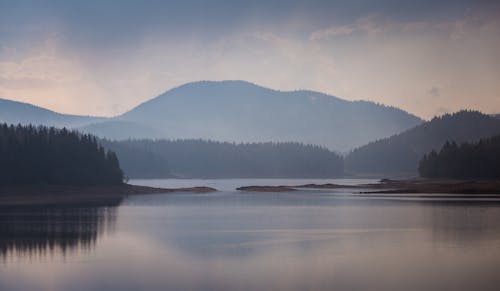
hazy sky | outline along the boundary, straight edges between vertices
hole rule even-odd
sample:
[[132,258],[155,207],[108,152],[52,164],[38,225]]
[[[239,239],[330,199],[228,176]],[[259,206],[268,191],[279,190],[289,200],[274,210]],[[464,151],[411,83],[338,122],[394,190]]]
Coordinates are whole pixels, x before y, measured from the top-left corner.
[[500,1],[423,0],[279,1],[210,1],[194,0],[162,1],[96,0],[72,1],[0,0],[0,97],[28,102],[66,113],[97,115],[116,115],[173,87],[190,81],[240,79],[279,90],[310,89],[320,91],[350,100],[365,99],[399,107],[425,118],[464,108],[479,109],[488,113],[500,112]]

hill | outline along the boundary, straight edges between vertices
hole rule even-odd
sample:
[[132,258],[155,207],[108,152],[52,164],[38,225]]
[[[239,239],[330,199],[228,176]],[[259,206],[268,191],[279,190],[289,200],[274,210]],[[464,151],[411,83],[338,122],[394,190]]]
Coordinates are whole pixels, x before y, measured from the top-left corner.
[[291,141],[325,146],[333,150],[346,151],[376,139],[398,133],[421,123],[420,119],[399,109],[364,101],[346,101],[333,96],[307,90],[285,92],[268,89],[243,81],[203,81],[188,84],[175,88],[155,98],[144,103],[116,118],[117,120],[130,121],[147,126],[163,132],[165,137],[172,139],[184,139],[197,138],[224,141],[239,142]]
[[162,137],[163,133],[148,126],[128,121],[113,120],[112,118],[72,115],[58,113],[32,104],[14,101],[4,99],[0,99],[0,122],[10,124],[35,125],[52,126],[60,128],[71,128],[103,138],[116,139],[116,140],[132,138],[156,138]]
[[102,121],[106,119],[101,117],[83,116],[62,114],[40,107],[26,103],[8,100],[4,99],[0,99],[0,122],[10,124],[20,124],[29,125],[27,124],[61,127],[77,127]]
[[461,111],[453,114],[447,114],[415,127],[402,133],[370,143],[354,150],[346,157],[345,161],[346,171],[350,173],[359,174],[365,174],[381,176],[394,175],[416,175],[419,161],[425,154],[433,150],[437,150],[443,146],[446,141],[454,141],[458,143],[476,141],[481,138],[491,136],[500,133],[500,120],[476,111]]
[[[137,174],[144,175],[140,168],[144,167],[150,177],[164,177],[170,173],[176,176],[190,178],[276,178],[280,177],[293,178],[329,178],[343,175],[343,159],[339,155],[321,147],[296,143],[261,143],[239,144],[198,140],[129,140],[125,141],[103,141],[102,143],[106,148],[115,151],[126,175],[132,178],[138,178]],[[142,152],[145,160],[141,163],[130,163],[126,160],[135,160],[138,152]],[[167,171],[167,161],[170,172]]]

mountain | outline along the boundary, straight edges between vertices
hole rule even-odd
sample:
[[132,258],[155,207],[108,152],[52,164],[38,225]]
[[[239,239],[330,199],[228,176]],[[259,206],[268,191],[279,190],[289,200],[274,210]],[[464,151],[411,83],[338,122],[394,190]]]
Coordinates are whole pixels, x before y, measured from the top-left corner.
[[83,126],[77,128],[78,130],[86,133],[90,133],[96,136],[103,138],[114,140],[125,140],[133,138],[137,139],[150,138],[160,138],[165,136],[165,134],[158,130],[146,125],[135,122],[123,120],[116,120],[110,119],[102,122],[94,123]]
[[83,116],[62,114],[40,107],[26,103],[8,100],[4,99],[0,99],[0,122],[11,124],[29,124],[62,127],[76,127],[105,120],[106,119],[101,117]]
[[453,114],[447,114],[415,127],[402,133],[370,143],[354,150],[346,157],[345,162],[346,171],[350,173],[359,174],[366,174],[383,176],[392,175],[416,175],[419,161],[427,153],[433,150],[438,150],[448,141],[453,141],[457,143],[472,142],[479,140],[481,138],[491,136],[500,133],[500,120],[476,111],[461,111]]
[[421,119],[402,110],[365,101],[347,101],[333,96],[306,90],[282,92],[265,88],[243,81],[202,81],[187,84],[173,89],[155,98],[144,103],[116,118],[121,121],[129,121],[148,126],[164,133],[164,137],[172,139],[180,139],[197,138],[213,140],[236,142],[292,141],[325,146],[332,150],[345,151],[373,140],[398,133],[421,123]]
[[349,101],[314,91],[278,91],[262,87],[243,81],[203,81],[186,84],[168,91],[155,98],[150,100],[119,116],[111,118],[102,118],[61,114],[28,104],[0,99],[0,122],[72,127],[104,138],[120,140],[135,138],[202,139],[235,142],[285,142],[289,141],[320,145],[336,151],[345,152],[353,148],[374,140],[401,132],[421,123],[421,119],[402,110],[365,101]]

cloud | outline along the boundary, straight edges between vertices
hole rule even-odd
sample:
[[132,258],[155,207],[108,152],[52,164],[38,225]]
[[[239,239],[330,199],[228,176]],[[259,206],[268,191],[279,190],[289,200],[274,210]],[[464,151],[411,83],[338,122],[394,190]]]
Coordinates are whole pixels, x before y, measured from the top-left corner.
[[348,35],[354,32],[357,28],[353,25],[346,25],[342,26],[336,26],[321,30],[315,31],[310,35],[309,39],[314,41],[316,40],[320,40],[332,37],[340,36],[344,35]]
[[[479,10],[469,8],[482,5],[482,1],[409,1],[369,0],[349,1],[324,0],[314,1],[241,1],[237,3],[228,0],[209,2],[198,0],[170,1],[101,1],[93,0],[67,3],[63,1],[21,1],[0,0],[0,98],[18,98],[67,113],[99,114],[110,115],[120,113],[168,89],[187,82],[199,80],[243,79],[265,86],[281,90],[310,89],[324,92],[348,99],[367,99],[403,108],[427,118],[439,107],[462,108],[475,103],[482,109],[500,111],[498,100],[500,72],[500,14],[498,9],[486,8]],[[429,88],[429,84],[439,84],[436,91]]]
[[41,83],[45,82],[52,83],[73,82],[79,80],[78,76],[78,72],[75,72],[74,67],[75,66],[71,61],[57,58],[49,55],[40,55],[38,56],[30,57],[18,62],[0,62],[0,77],[4,82],[4,86],[10,82],[35,81],[35,83]]
[[435,86],[431,87],[428,91],[427,89],[427,94],[434,98],[436,98],[440,97],[441,93],[441,91],[439,87]]
[[358,32],[373,36],[374,35],[379,34],[383,32],[388,31],[393,29],[393,24],[383,22],[375,16],[370,16],[368,17],[363,17],[355,20],[355,22],[351,24],[338,26],[332,26],[325,29],[317,30],[312,32],[309,37],[309,40],[313,41],[324,40],[337,37],[339,36],[348,35]]
[[349,35],[357,33],[370,36],[384,35],[424,33],[431,34],[437,33],[446,35],[453,40],[463,39],[466,35],[470,35],[482,31],[497,31],[500,26],[500,8],[492,8],[491,12],[483,9],[473,10],[469,10],[462,18],[444,21],[436,21],[408,20],[396,21],[384,15],[377,14],[363,17],[356,19],[351,23],[342,25],[335,25],[322,29],[316,30],[310,33],[309,40],[314,41],[328,40],[341,36]]

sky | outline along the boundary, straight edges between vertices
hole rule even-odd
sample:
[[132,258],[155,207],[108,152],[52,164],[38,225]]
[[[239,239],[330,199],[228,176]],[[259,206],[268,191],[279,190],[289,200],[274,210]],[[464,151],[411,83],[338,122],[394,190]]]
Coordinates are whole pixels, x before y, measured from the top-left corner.
[[228,1],[181,0],[172,1],[90,0],[82,1],[0,0],[0,98],[28,102],[63,113],[110,116],[120,114],[147,100],[184,83],[201,80],[244,80],[277,90],[311,89],[349,100],[368,100],[401,108],[426,119],[445,113],[465,109],[476,109],[488,113],[500,113],[500,1],[436,0],[360,0],[342,1],[332,0]]

